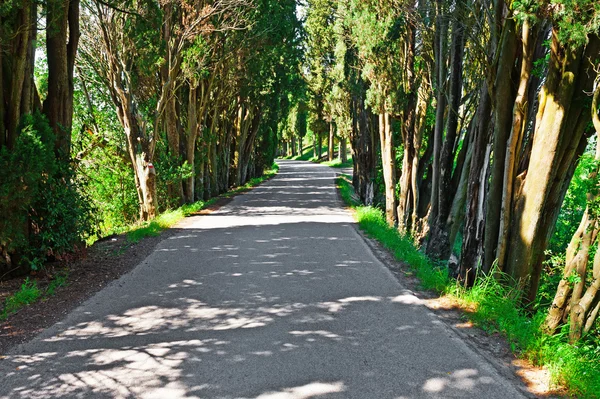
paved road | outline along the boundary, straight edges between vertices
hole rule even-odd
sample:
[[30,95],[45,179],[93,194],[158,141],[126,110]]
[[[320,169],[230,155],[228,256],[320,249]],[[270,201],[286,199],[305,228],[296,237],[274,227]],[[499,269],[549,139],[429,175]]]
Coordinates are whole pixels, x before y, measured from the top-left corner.
[[342,209],[334,188],[334,171],[324,166],[291,161],[282,163],[278,177],[240,197],[216,213],[187,219],[179,226],[177,234],[158,245],[153,254],[131,272],[93,297],[64,320],[13,352],[0,363],[0,398],[88,397],[313,399],[332,398],[381,399],[420,398],[519,398],[517,390],[424,308],[416,297],[402,287],[372,253],[353,228],[351,215]]

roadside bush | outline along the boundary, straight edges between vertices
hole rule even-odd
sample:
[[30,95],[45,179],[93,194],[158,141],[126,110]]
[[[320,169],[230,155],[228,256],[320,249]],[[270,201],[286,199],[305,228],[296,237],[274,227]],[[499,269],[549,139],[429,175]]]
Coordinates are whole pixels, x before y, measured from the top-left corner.
[[71,250],[87,236],[93,233],[93,211],[86,197],[82,194],[84,183],[75,177],[73,168],[68,161],[64,161],[56,157],[54,148],[55,136],[43,114],[37,114],[24,116],[19,129],[20,133],[12,150],[3,147],[0,153],[0,168],[3,172],[0,176],[0,242],[0,249],[3,255],[0,265],[0,272],[23,272],[39,269],[49,256],[58,257]]

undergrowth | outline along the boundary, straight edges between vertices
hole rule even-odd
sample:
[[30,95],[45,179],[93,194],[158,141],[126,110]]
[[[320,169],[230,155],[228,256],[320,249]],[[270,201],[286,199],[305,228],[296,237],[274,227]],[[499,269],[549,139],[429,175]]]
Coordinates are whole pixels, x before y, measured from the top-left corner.
[[449,277],[445,266],[437,264],[418,250],[409,238],[401,235],[398,230],[387,225],[383,212],[379,209],[360,205],[348,176],[343,175],[336,180],[341,196],[347,205],[353,208],[360,228],[370,237],[377,240],[399,260],[407,264],[420,281],[422,287],[455,300],[467,311],[468,318],[475,324],[489,333],[499,333],[506,337],[515,355],[528,359],[538,366],[546,366],[551,373],[553,381],[565,387],[571,396],[581,398],[598,398],[600,394],[600,346],[592,340],[583,340],[574,345],[567,343],[568,330],[566,327],[561,333],[551,336],[544,334],[540,327],[545,317],[545,311],[538,311],[533,315],[527,314],[519,305],[519,292],[500,283],[492,274],[478,279],[474,287],[468,289]]
[[6,298],[3,309],[0,313],[0,321],[6,320],[11,315],[17,312],[21,309],[42,299],[45,299],[55,294],[57,289],[67,285],[67,278],[68,276],[66,272],[61,272],[55,276],[45,288],[40,288],[36,280],[30,280],[28,276],[22,284],[19,290],[7,298]]

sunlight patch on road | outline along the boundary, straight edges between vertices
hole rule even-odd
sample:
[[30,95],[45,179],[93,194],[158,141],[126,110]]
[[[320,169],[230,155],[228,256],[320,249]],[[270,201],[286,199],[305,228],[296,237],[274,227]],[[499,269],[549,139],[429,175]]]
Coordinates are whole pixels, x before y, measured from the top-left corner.
[[346,388],[343,382],[326,383],[320,382],[314,382],[305,385],[292,388],[287,388],[278,392],[270,392],[259,395],[256,399],[308,399],[331,393],[337,393],[344,392]]

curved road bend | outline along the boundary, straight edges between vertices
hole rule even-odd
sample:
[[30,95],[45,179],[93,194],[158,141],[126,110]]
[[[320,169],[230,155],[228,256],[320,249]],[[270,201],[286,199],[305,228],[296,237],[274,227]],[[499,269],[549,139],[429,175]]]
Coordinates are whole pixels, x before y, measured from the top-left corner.
[[134,270],[94,296],[65,319],[30,342],[15,349],[0,363],[0,398],[200,398],[313,399],[332,398],[381,399],[420,398],[522,398],[518,390],[431,314],[375,257],[354,229],[351,215],[340,206],[334,183],[335,171],[324,166],[300,162],[284,161],[277,177],[235,200],[214,214],[185,219],[177,228],[177,234],[161,242],[152,254]]

